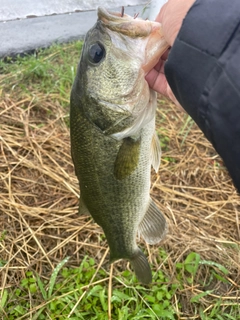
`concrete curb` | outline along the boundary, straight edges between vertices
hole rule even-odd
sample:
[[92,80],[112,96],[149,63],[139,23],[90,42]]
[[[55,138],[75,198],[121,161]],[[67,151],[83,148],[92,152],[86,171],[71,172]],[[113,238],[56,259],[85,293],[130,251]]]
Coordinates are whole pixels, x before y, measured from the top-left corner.
[[[37,49],[48,47],[54,43],[64,43],[83,39],[86,33],[95,23],[97,19],[97,15],[96,11],[86,11],[84,12],[80,12],[68,14],[56,15],[32,18],[4,22],[0,22],[0,41],[1,45],[0,50],[0,59],[8,56],[12,57],[28,53],[31,53]],[[133,7],[125,7],[125,12],[130,15],[133,15],[142,11],[143,6],[135,6]],[[111,11],[120,11],[120,8],[115,8]],[[148,9],[147,9],[144,15],[148,15]]]

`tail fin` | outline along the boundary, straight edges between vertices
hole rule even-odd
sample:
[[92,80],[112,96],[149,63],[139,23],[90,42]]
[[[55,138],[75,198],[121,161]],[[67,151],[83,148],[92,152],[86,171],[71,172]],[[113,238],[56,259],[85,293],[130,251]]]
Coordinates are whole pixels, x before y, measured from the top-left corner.
[[152,279],[152,275],[150,267],[147,259],[140,249],[138,249],[138,250],[134,256],[130,259],[130,262],[139,281],[144,284],[148,284],[151,283]]

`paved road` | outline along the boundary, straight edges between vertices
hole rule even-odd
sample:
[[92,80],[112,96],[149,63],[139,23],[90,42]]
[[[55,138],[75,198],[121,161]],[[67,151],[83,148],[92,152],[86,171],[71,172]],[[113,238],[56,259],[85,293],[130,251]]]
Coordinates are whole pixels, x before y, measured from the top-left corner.
[[[7,56],[15,56],[20,54],[33,52],[35,49],[48,47],[52,44],[57,42],[60,43],[69,42],[74,40],[83,39],[87,31],[93,26],[96,21],[97,17],[96,11],[86,11],[84,12],[78,12],[70,14],[63,14],[48,16],[9,21],[5,22],[0,22],[0,58],[3,58]],[[132,7],[125,7],[125,12],[133,16],[133,15],[142,11],[144,6],[134,6]],[[147,17],[149,13],[147,9],[144,13],[144,17]],[[113,11],[120,11],[121,7],[117,8],[113,8]],[[10,1],[8,0],[0,0],[3,1]]]

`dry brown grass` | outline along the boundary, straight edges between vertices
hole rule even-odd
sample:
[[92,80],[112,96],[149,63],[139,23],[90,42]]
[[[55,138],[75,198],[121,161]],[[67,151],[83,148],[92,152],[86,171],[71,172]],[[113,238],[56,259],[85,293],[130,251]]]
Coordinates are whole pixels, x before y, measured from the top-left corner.
[[[93,257],[108,269],[107,258],[103,263],[102,258],[107,252],[107,243],[101,239],[102,230],[87,217],[78,215],[78,185],[70,155],[69,130],[65,124],[66,110],[43,95],[39,95],[37,99],[29,96],[20,101],[15,101],[6,94],[0,104],[0,153],[0,232],[6,230],[5,238],[0,243],[0,258],[8,263],[0,270],[0,291],[6,288],[18,286],[20,280],[24,277],[26,270],[34,270],[47,280],[58,262],[68,255],[72,257],[67,265],[78,266],[85,254]],[[182,261],[190,251],[199,253],[202,259],[214,261],[223,265],[230,271],[229,280],[232,285],[221,286],[216,283],[215,290],[212,295],[221,296],[223,300],[230,296],[237,300],[240,280],[240,255],[238,249],[240,245],[239,215],[240,199],[219,157],[194,124],[189,133],[184,128],[184,113],[162,100],[159,106],[157,128],[164,142],[169,137],[169,142],[163,153],[162,163],[158,174],[153,174],[151,194],[169,221],[169,233],[162,244],[168,255],[168,263],[164,267],[169,275],[174,278],[176,262]],[[180,319],[189,319],[194,313],[188,302],[193,293],[199,293],[202,288],[187,286],[179,293],[177,299],[181,302],[186,313]],[[158,260],[158,246],[148,247],[149,258],[156,270],[160,267]],[[204,265],[197,277],[207,277]],[[120,262],[113,268],[113,275],[121,266]],[[205,308],[209,307],[207,300]]]

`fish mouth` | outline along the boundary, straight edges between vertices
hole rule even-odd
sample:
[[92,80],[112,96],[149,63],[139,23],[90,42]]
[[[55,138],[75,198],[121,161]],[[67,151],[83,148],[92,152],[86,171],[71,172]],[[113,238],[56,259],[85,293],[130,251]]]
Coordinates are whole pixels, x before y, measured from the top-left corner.
[[150,22],[150,21],[132,17],[122,12],[111,12],[106,9],[102,7],[98,7],[98,20],[102,21],[103,24],[108,28],[113,31],[114,31],[127,35],[131,37],[146,37],[150,35],[151,34],[153,25],[158,26],[159,28],[160,24],[155,22]]
[[146,39],[145,50],[145,58],[142,67],[146,75],[157,63],[159,58],[169,47],[163,35],[161,24],[157,22],[148,20],[144,20],[140,18],[130,16],[121,12],[111,12],[106,9],[102,7],[98,7],[98,19],[104,26],[112,31],[125,35],[132,38],[137,38]]

